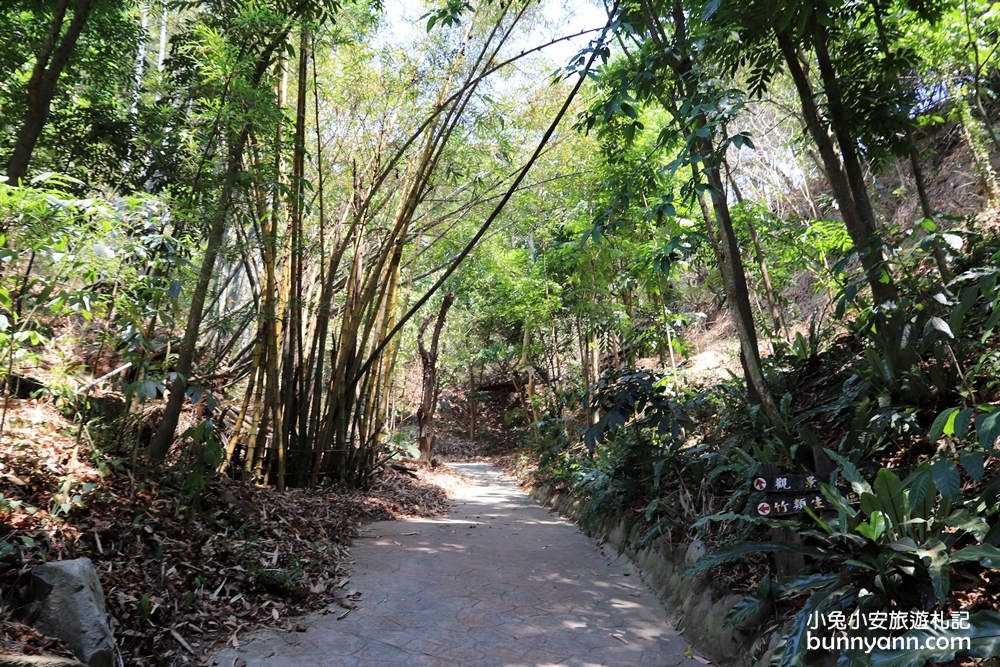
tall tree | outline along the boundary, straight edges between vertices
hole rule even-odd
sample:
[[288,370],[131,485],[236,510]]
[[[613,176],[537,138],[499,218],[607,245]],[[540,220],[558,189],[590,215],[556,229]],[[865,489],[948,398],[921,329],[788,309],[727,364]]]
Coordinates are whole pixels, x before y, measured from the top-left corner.
[[72,6],[72,18],[63,30],[67,13],[70,9],[70,0],[57,0],[51,18],[47,37],[36,55],[30,78],[27,85],[27,109],[19,130],[12,154],[8,162],[6,173],[10,182],[15,184],[26,176],[33,152],[48,117],[58,81],[76,47],[78,40],[99,0],[77,0]]
[[[162,419],[150,443],[149,454],[155,460],[164,460],[173,441],[194,361],[206,300],[233,207],[238,176],[243,168],[244,153],[252,128],[252,110],[246,106],[251,100],[238,98],[230,101],[235,107],[232,112],[236,119],[234,126],[225,128],[227,150],[225,176],[212,219],[197,282],[193,292],[183,339],[179,350],[174,379],[171,383],[169,396]],[[292,8],[291,13],[275,12],[268,16],[267,31],[261,34],[261,21],[254,21],[254,37],[233,31],[232,39],[252,41],[253,47],[241,49],[233,65],[238,77],[244,77],[240,84],[252,92],[261,92],[261,83],[273,64],[295,22],[304,18],[308,9],[322,14],[322,6],[312,7],[304,3]]]
[[687,190],[699,200],[705,222],[716,248],[723,277],[726,301],[740,341],[741,358],[750,394],[759,401],[768,417],[779,428],[783,422],[762,367],[743,261],[734,228],[722,171],[726,151],[730,145],[742,145],[748,141],[744,135],[727,136],[726,127],[740,103],[735,92],[718,86],[702,57],[719,34],[711,29],[691,28],[692,17],[701,15],[701,11],[693,11],[679,0],[661,5],[651,0],[621,4],[621,23],[629,28],[622,31],[635,41],[636,53],[628,56],[628,66],[598,114],[608,118],[618,115],[633,119],[630,123],[632,133],[641,128],[634,107],[628,101],[633,93],[640,100],[656,102],[672,115],[672,125],[665,132],[681,135],[683,142],[682,154],[674,163],[675,168],[682,166],[691,170],[692,180]]
[[[713,6],[706,14],[718,31],[732,30],[740,35],[740,40],[720,43],[719,62],[730,77],[745,66],[749,70],[750,92],[753,96],[763,94],[783,63],[792,79],[800,104],[802,119],[821,157],[825,174],[838,205],[841,216],[863,264],[875,302],[880,303],[895,300],[896,291],[886,259],[865,177],[856,124],[844,99],[844,81],[838,72],[831,50],[831,25],[841,29],[848,21],[832,7],[815,7],[808,3],[777,3],[769,0],[756,3],[731,3]],[[813,62],[821,82],[825,106],[821,107],[811,76]]]
[[438,373],[438,358],[441,333],[449,310],[454,302],[456,296],[450,292],[443,298],[436,317],[429,347],[425,343],[425,333],[432,320],[430,316],[425,318],[420,327],[417,340],[421,362],[421,398],[416,415],[419,429],[418,444],[421,458],[428,461],[432,459],[436,438],[433,421],[436,410],[439,392]]

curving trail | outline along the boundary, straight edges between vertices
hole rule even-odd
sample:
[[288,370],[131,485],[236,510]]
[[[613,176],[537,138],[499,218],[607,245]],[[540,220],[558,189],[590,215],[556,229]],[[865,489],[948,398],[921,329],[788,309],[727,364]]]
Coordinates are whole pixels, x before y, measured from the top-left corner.
[[626,558],[614,560],[570,522],[535,503],[504,473],[485,464],[450,464],[471,482],[457,492],[451,513],[444,517],[372,524],[351,550],[355,564],[349,587],[364,594],[357,608],[338,621],[343,609],[298,620],[307,632],[264,632],[235,650],[229,649],[218,657],[218,665],[229,667],[244,659],[246,667],[419,666],[521,667],[574,666],[700,667],[703,663],[685,657],[686,642],[670,625],[660,604]]

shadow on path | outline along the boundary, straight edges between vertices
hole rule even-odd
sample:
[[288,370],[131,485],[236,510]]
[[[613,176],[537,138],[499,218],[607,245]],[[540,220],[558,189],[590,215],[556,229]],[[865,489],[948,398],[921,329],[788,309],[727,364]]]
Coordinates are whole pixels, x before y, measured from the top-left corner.
[[669,624],[659,602],[626,558],[611,560],[613,549],[599,547],[575,525],[533,502],[506,474],[483,463],[450,464],[471,483],[458,491],[451,512],[445,517],[370,524],[351,550],[354,566],[349,587],[364,594],[356,609],[339,621],[341,611],[299,619],[306,633],[267,631],[218,656],[219,666],[230,667],[241,658],[250,667],[405,666],[597,666],[700,667],[701,663],[683,656],[687,644]]

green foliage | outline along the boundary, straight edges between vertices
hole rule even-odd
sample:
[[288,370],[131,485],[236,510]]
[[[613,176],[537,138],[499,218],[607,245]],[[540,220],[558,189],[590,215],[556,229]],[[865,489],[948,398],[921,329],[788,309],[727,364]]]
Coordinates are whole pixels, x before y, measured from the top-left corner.
[[[983,610],[971,614],[967,628],[931,628],[910,630],[901,636],[904,647],[915,646],[919,648],[877,649],[871,652],[851,656],[850,667],[873,667],[877,666],[908,667],[921,667],[926,664],[944,664],[960,656],[976,658],[993,658],[1000,654],[1000,614],[993,611]],[[969,649],[965,648],[961,642],[968,639]]]
[[[823,490],[838,516],[815,518],[801,550],[824,571],[792,580],[765,578],[728,621],[742,626],[779,601],[809,592],[806,611],[944,603],[956,578],[998,564],[1000,483],[992,459],[1000,432],[998,244],[969,220],[932,216],[906,232],[886,227],[875,241],[901,290],[895,303],[869,306],[856,279],[859,258],[845,226],[817,195],[811,221],[779,213],[816,174],[797,140],[770,147],[754,102],[766,92],[785,115],[787,88],[779,37],[807,62],[819,115],[835,121],[830,105],[839,91],[848,124],[839,148],[858,148],[880,182],[879,167],[912,151],[910,135],[958,119],[980,158],[995,141],[997,7],[983,0],[960,3],[726,3],[710,1],[678,4],[625,2],[611,19],[622,49],[593,76],[578,124],[589,136],[558,133],[536,169],[454,281],[463,315],[451,329],[453,367],[510,381],[521,393],[519,421],[532,427],[544,473],[588,498],[588,520],[616,511],[645,522],[645,541],[665,533],[712,532],[724,542],[757,537],[761,528],[792,525],[754,516],[751,481],[765,463],[812,472],[814,447],[825,446],[860,499],[859,511],[832,485]],[[47,324],[60,317],[86,324],[109,350],[139,371],[121,386],[130,404],[164,396],[194,273],[211,221],[225,221],[196,358],[197,380],[247,394],[247,424],[266,439],[277,408],[246,386],[259,333],[279,320],[262,308],[263,247],[290,248],[287,212],[301,205],[304,221],[300,272],[288,279],[318,285],[328,276],[335,296],[304,330],[361,296],[372,319],[359,340],[334,338],[313,350],[281,346],[283,356],[362,359],[377,341],[376,323],[394,318],[387,280],[373,272],[351,293],[348,265],[393,266],[407,283],[391,296],[401,308],[456,256],[488,203],[495,200],[564,89],[509,80],[501,86],[461,89],[456,106],[437,106],[479,71],[451,56],[466,51],[496,62],[508,56],[480,34],[491,12],[505,15],[498,32],[513,28],[511,5],[445,0],[420,17],[429,36],[422,46],[364,42],[379,2],[345,8],[333,1],[231,3],[185,0],[162,7],[102,1],[61,79],[32,167],[42,174],[25,187],[0,186],[0,373],[31,358],[54,336]],[[745,257],[757,254],[748,227],[756,227],[779,308],[798,283],[841,296],[834,329],[821,311],[764,362],[783,425],[777,428],[738,380],[705,391],[681,385],[683,373],[637,369],[642,356],[683,357],[690,349],[686,329],[722,300],[718,261],[698,196],[734,201],[737,187],[755,197],[731,206],[737,244]],[[16,0],[0,9],[0,154],[7,155],[27,106],[27,82],[53,16],[45,3]],[[224,425],[206,388],[188,394],[208,416],[183,435],[186,490],[197,496],[223,458]],[[390,364],[374,369],[378,389],[349,396],[361,406],[344,420],[367,432],[378,401],[399,389]],[[305,155],[288,101],[279,105],[274,92],[284,78],[294,88],[296,54],[306,66]],[[745,541],[723,547],[696,566],[695,572],[782,545]],[[742,158],[755,150],[775,166],[777,185],[741,169]],[[946,283],[924,271],[925,260],[942,247],[957,275]],[[789,665],[804,657],[801,616],[779,655]],[[88,493],[68,480],[54,512],[70,512]],[[402,199],[409,174],[437,168],[413,202]],[[319,365],[317,400],[344,382]],[[412,214],[396,244],[378,245],[400,219],[393,210]],[[763,296],[762,270],[747,261],[751,294]],[[170,33],[162,44],[141,28],[143,17]],[[821,49],[830,51],[831,78],[815,71]],[[305,160],[299,181],[290,182],[288,165]],[[732,184],[704,180],[733,167]],[[302,375],[282,367],[281,389]],[[405,360],[413,341],[405,338],[393,352]],[[292,35],[309,28],[301,54]],[[891,455],[907,472],[881,468]],[[300,304],[283,292],[278,305]]]
[[[136,54],[141,42],[148,37],[142,29],[137,4],[129,1],[112,0],[97,3],[59,80],[51,110],[32,159],[37,171],[55,171],[94,185],[119,181],[123,174],[129,179],[130,158],[134,159],[134,116],[132,111],[136,96]],[[0,85],[0,127],[0,156],[9,156],[29,104],[27,85],[37,54],[48,36],[54,4],[16,1],[3,3],[0,16]],[[66,23],[70,20],[76,3],[70,3]]]
[[95,491],[98,485],[92,482],[78,482],[71,473],[62,479],[59,490],[53,497],[53,505],[52,514],[56,516],[69,514],[74,507],[85,507],[88,495]]
[[427,19],[426,29],[428,33],[438,24],[449,27],[461,23],[461,16],[466,12],[475,12],[474,8],[469,3],[462,0],[449,0],[443,7],[427,13],[422,16],[420,20]]
[[200,494],[205,488],[208,477],[218,469],[222,461],[224,450],[216,434],[214,420],[206,419],[183,433],[181,437],[186,439],[190,438],[193,445],[188,450],[188,466],[190,470],[183,481],[183,487],[185,491],[193,496]]
[[22,508],[29,514],[35,514],[39,509],[33,505],[25,504],[23,500],[8,498],[1,493],[0,494],[0,512],[5,512],[14,509]]
[[819,559],[826,557],[826,552],[822,549],[783,542],[774,542],[761,541],[757,542],[743,542],[719,549],[701,559],[683,574],[689,577],[706,571],[714,567],[738,561],[750,554],[779,552],[800,554]]
[[99,317],[107,321],[108,350],[118,349],[137,364],[143,363],[154,346],[144,333],[150,318],[157,317],[171,324],[181,296],[181,282],[163,280],[164,270],[183,263],[181,254],[190,251],[163,231],[171,216],[163,200],[137,195],[113,200],[74,197],[65,189],[78,183],[74,179],[47,173],[33,179],[31,186],[13,187],[0,183],[0,226],[7,230],[5,250],[0,251],[6,269],[0,282],[0,357],[15,360],[28,346],[37,347],[48,341],[42,321],[54,317],[77,316],[87,323]]
[[635,425],[640,428],[655,428],[658,435],[666,436],[673,444],[672,449],[679,447],[693,424],[688,414],[701,403],[700,396],[681,402],[685,397],[674,396],[668,391],[670,384],[667,376],[640,369],[627,368],[604,375],[592,390],[592,408],[600,412],[600,419],[585,432],[584,441],[591,452],[608,436],[626,426],[634,417],[638,418]]
[[[756,591],[730,613],[728,624],[739,624],[764,612],[775,599],[810,589],[815,589],[785,638],[777,660],[782,665],[801,664],[806,652],[805,635],[808,615],[819,610],[849,610],[856,604],[866,612],[878,610],[920,608],[931,598],[942,606],[949,600],[951,575],[965,563],[995,570],[1000,564],[1000,550],[989,544],[981,544],[989,525],[975,513],[976,502],[954,505],[949,495],[951,489],[938,483],[939,479],[950,485],[950,472],[939,473],[939,466],[923,463],[903,481],[892,470],[880,469],[873,484],[868,485],[849,464],[842,471],[860,494],[861,512],[854,510],[843,495],[831,485],[821,484],[822,493],[836,510],[837,517],[823,519],[809,512],[820,531],[798,531],[808,541],[802,545],[779,542],[742,542],[718,549],[700,560],[684,574],[690,576],[754,553],[780,552],[805,554],[831,574],[806,575],[789,583],[763,580]],[[971,633],[982,643],[991,634],[976,624]],[[916,654],[926,661],[938,654]],[[953,550],[959,544],[970,545]]]
[[796,596],[821,588],[831,586],[839,582],[840,578],[839,574],[809,574],[800,576],[783,578],[774,580],[766,576],[762,578],[756,589],[733,606],[728,613],[724,621],[724,626],[730,628],[751,629],[763,622],[775,601]]

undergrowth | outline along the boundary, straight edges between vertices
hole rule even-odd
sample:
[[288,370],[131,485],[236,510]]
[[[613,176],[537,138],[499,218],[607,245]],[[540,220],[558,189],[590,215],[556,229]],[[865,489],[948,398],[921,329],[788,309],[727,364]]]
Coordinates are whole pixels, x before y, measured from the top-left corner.
[[[595,410],[600,418],[578,426],[575,439],[561,422],[559,437],[541,438],[538,481],[570,489],[584,501],[583,524],[592,526],[608,516],[645,525],[643,543],[663,535],[672,540],[701,538],[711,549],[686,575],[709,571],[750,594],[728,614],[727,624],[751,633],[784,609],[783,639],[767,657],[775,665],[796,665],[813,659],[804,639],[809,613],[877,613],[904,610],[970,615],[969,629],[958,631],[972,640],[965,657],[986,658],[999,651],[1000,620],[995,599],[1000,590],[1000,466],[995,445],[1000,433],[1000,354],[995,343],[1000,316],[1000,239],[966,220],[960,230],[944,235],[928,224],[923,239],[892,255],[901,290],[895,303],[866,304],[857,285],[842,282],[837,312],[842,328],[813,319],[808,335],[775,342],[775,353],[764,362],[769,383],[778,399],[782,423],[773,423],[737,379],[707,387],[676,386],[671,375],[631,367],[606,373],[591,390],[594,399],[585,414]],[[759,516],[755,508],[765,497],[751,485],[764,464],[775,464],[783,473],[818,474],[828,510],[774,519]],[[956,653],[926,649],[911,653],[843,651],[839,665],[942,663],[956,659]],[[756,555],[790,551],[804,556],[805,571],[784,578]],[[952,252],[950,273],[945,280],[927,258],[944,236]],[[770,541],[768,529],[794,526],[798,541]]]

